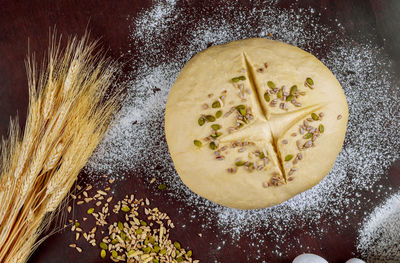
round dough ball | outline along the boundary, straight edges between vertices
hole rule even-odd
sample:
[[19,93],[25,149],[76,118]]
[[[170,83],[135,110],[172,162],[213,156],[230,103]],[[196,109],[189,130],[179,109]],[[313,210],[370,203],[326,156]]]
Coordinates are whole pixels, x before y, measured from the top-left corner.
[[185,66],[178,77],[170,92],[166,107],[165,120],[165,130],[168,146],[176,169],[183,182],[194,192],[214,202],[229,207],[243,209],[263,208],[278,204],[316,185],[331,169],[344,141],[348,116],[347,102],[340,84],[326,66],[310,54],[296,47],[277,41],[262,39],[247,39],[211,47],[193,57]]

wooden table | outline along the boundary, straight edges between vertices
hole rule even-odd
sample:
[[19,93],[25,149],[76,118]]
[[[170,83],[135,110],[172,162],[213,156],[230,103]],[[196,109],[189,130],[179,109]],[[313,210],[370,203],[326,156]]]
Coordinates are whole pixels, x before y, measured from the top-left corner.
[[[152,2],[148,0],[134,1],[36,1],[38,0],[22,1],[2,0],[0,12],[0,135],[6,135],[10,116],[19,115],[21,124],[25,121],[28,98],[24,60],[28,51],[28,46],[40,56],[47,49],[49,29],[56,25],[57,30],[65,36],[78,34],[82,35],[87,27],[92,31],[92,38],[101,37],[102,45],[109,48],[111,57],[117,58],[129,49],[128,40],[130,21],[126,19],[128,15],[132,18],[141,10],[151,7]],[[357,225],[362,218],[350,218],[353,227],[346,230],[344,235],[328,229],[328,233],[324,239],[317,242],[308,235],[302,235],[301,242],[310,249],[299,251],[294,250],[279,259],[268,250],[269,244],[273,245],[274,240],[265,240],[265,249],[258,253],[256,248],[249,246],[250,238],[245,236],[238,241],[239,245],[231,249],[224,249],[210,256],[210,242],[216,243],[214,229],[204,232],[202,239],[196,235],[200,231],[201,217],[194,223],[187,223],[185,218],[176,215],[176,208],[163,206],[166,196],[152,195],[146,187],[137,182],[134,172],[128,172],[127,180],[115,183],[117,199],[132,191],[130,186],[135,182],[135,192],[140,196],[148,196],[161,209],[168,212],[178,227],[174,232],[173,237],[192,247],[195,257],[204,262],[249,262],[249,255],[261,253],[260,257],[267,262],[291,262],[295,256],[303,252],[313,252],[325,257],[331,262],[342,262],[354,256],[359,256],[355,248],[355,240],[357,236]],[[329,25],[336,19],[345,27],[345,32],[355,40],[368,38],[373,42],[383,47],[395,63],[400,64],[400,2],[396,0],[319,0],[293,1],[281,0],[279,4],[283,8],[295,8],[312,6],[318,12],[322,13],[321,23]],[[66,246],[74,239],[69,230],[49,237],[33,255],[29,262],[99,262],[98,250],[89,246],[83,247],[86,252],[80,254]],[[395,164],[388,173],[388,178],[379,183],[385,186],[399,185],[400,165]],[[195,7],[202,5],[213,5],[213,0],[207,1],[190,1],[184,4]],[[301,231],[306,232],[306,229],[300,229],[296,232],[290,233],[294,237]],[[251,6],[251,2],[243,1],[243,5]],[[183,224],[187,224],[186,229],[178,228]],[[224,235],[227,240],[232,238],[228,235]],[[81,173],[80,178],[84,178],[85,174]],[[252,263],[260,260],[251,260]]]

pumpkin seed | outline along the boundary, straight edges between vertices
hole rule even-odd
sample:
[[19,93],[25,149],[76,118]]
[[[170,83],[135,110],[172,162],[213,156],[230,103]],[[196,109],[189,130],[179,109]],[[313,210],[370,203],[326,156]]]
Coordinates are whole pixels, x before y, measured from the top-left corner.
[[259,157],[261,158],[259,159],[263,159],[267,157],[265,155],[264,153],[265,152],[260,152]]
[[122,222],[119,221],[117,224],[120,231],[121,230],[122,231],[124,227]]
[[128,258],[132,257],[135,252],[136,251],[132,249],[128,251],[127,256]]
[[216,118],[220,118],[221,117],[223,112],[220,110],[216,112],[215,116]]
[[130,210],[131,209],[127,206],[122,206],[121,211],[125,212],[129,212]]
[[143,230],[140,228],[136,230],[135,233],[139,235],[142,234]]
[[149,254],[151,252],[151,248],[149,247],[145,247],[141,250],[146,254]]
[[179,250],[181,249],[181,246],[179,242],[175,241],[174,243],[174,247]]
[[105,258],[106,256],[106,250],[104,249],[102,249],[100,254],[101,258]]
[[160,249],[162,250],[158,253],[161,255],[167,254],[165,253],[167,252],[166,249]]
[[240,108],[239,111],[242,116],[246,116],[247,115],[247,111],[246,108]]
[[284,90],[280,89],[277,94],[277,96],[280,100],[283,96],[283,91]]
[[293,156],[294,155],[290,154],[285,156],[285,160],[286,162],[290,161],[293,157]]
[[211,128],[216,131],[217,130],[221,129],[221,126],[218,124],[215,124],[211,125]]
[[152,260],[153,263],[159,263],[159,260],[155,258],[155,259]]
[[308,84],[312,86],[313,84],[314,86],[314,82],[313,79],[309,78],[306,79],[306,80]]
[[126,240],[126,236],[125,232],[121,232],[120,236],[122,240],[126,241],[124,240]]
[[264,98],[266,102],[269,102],[270,100],[270,96],[268,92],[265,92],[264,94]]
[[198,124],[201,126],[204,125],[205,121],[206,120],[202,117],[201,116],[198,120]]
[[79,222],[75,222],[74,226],[75,224],[75,227],[79,227],[80,225],[80,223]]
[[158,184],[158,189],[161,190],[165,190],[166,189],[166,185],[164,184],[160,184],[159,186]]
[[214,122],[216,119],[214,116],[210,115],[206,115],[205,117],[208,122]]
[[214,133],[216,134],[212,134],[211,137],[215,139],[222,135],[222,133],[217,131],[217,132]]
[[290,90],[290,94],[295,94],[296,93],[298,89],[297,85],[293,85]]
[[209,147],[213,150],[215,150],[217,147],[215,143],[216,142],[210,142]]
[[311,116],[313,120],[319,120],[319,116],[315,113],[312,113]]
[[118,243],[118,239],[114,238],[116,239],[112,239],[111,243],[114,245]]
[[94,208],[91,208],[87,210],[87,214],[92,214],[94,212]]
[[294,96],[293,95],[289,95],[286,99],[286,101],[290,101],[294,99]]
[[246,79],[245,76],[241,76],[233,78],[232,77],[232,82],[239,82],[241,80],[245,80]]
[[113,250],[110,252],[112,253],[112,257],[117,258],[118,256],[118,255],[117,251]]
[[201,147],[202,146],[202,142],[198,140],[194,140],[194,145],[198,147]]
[[212,108],[220,108],[221,106],[220,102],[218,101],[216,101],[212,103]]
[[246,163],[243,161],[239,161],[235,162],[235,165],[239,167],[240,166],[242,166]]
[[102,242],[101,241],[99,245],[100,247],[101,248],[105,250],[109,249],[108,248],[108,245],[106,243]]
[[183,262],[184,260],[182,256],[179,257],[175,259],[177,260],[175,261],[179,262]]
[[267,84],[270,89],[275,89],[276,87],[277,86],[273,83],[275,82],[269,81],[268,80]]
[[147,226],[147,224],[144,220],[140,220],[140,224],[143,226]]
[[188,250],[186,254],[189,258],[192,256],[192,250]]
[[321,134],[322,133],[324,132],[324,127],[321,123],[319,126],[319,130]]
[[156,244],[153,248],[154,252],[157,253],[160,251],[160,247],[157,245]]
[[241,105],[236,106],[236,108],[239,112],[240,110],[241,109],[245,109],[246,107],[246,106],[241,104]]
[[314,135],[312,133],[308,133],[303,136],[304,139],[308,139],[312,137]]
[[244,76],[239,76],[239,80],[246,80],[246,77]]

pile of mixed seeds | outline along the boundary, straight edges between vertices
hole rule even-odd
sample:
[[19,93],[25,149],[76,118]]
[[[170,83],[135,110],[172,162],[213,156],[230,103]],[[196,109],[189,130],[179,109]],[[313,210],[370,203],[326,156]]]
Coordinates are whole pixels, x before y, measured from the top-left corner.
[[[109,258],[115,262],[161,263],[164,262],[191,262],[196,263],[200,260],[192,260],[192,250],[185,250],[178,241],[174,242],[170,240],[169,235],[170,229],[174,229],[174,225],[168,215],[160,211],[157,207],[151,208],[149,199],[136,199],[133,194],[111,205],[113,198],[109,186],[103,190],[97,190],[94,195],[89,194],[93,191],[91,184],[85,187],[77,186],[77,190],[82,192],[80,194],[71,196],[75,200],[77,205],[94,205],[87,210],[87,216],[79,220],[68,219],[72,225],[71,231],[75,233],[75,238],[77,242],[83,240],[95,247],[99,247],[99,258]],[[121,221],[109,222],[110,215],[123,218]],[[78,244],[75,243],[68,245],[82,253],[82,249]],[[96,226],[81,226],[94,220]],[[72,208],[70,205],[67,212],[71,214]],[[165,189],[164,185],[160,185],[158,189]],[[108,181],[113,184],[113,179]],[[91,229],[87,232],[83,229]],[[96,238],[100,231],[100,237]]]

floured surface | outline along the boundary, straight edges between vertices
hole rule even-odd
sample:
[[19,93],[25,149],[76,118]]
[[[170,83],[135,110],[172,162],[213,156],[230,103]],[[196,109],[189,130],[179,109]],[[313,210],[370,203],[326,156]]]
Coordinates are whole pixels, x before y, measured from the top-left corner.
[[[266,243],[270,244],[267,250],[276,256],[284,256],[295,250],[309,250],[301,242],[303,234],[318,240],[324,240],[328,231],[340,233],[353,230],[358,227],[347,223],[352,219],[362,220],[365,209],[369,209],[393,189],[380,186],[386,169],[399,156],[400,140],[398,136],[399,126],[398,84],[394,82],[387,56],[380,48],[368,43],[355,43],[337,32],[343,32],[339,25],[332,29],[320,25],[318,15],[312,9],[293,11],[278,9],[275,4],[254,3],[254,9],[244,9],[238,4],[225,5],[217,2],[211,9],[206,6],[194,13],[207,19],[191,18],[182,6],[169,1],[155,3],[153,8],[140,14],[136,20],[132,20],[132,33],[130,40],[138,55],[138,59],[133,60],[135,71],[131,73],[130,92],[118,120],[96,151],[85,169],[92,174],[96,181],[96,174],[109,174],[118,180],[122,180],[127,171],[144,171],[137,178],[146,183],[154,177],[168,185],[169,205],[173,205],[175,201],[188,207],[177,208],[189,223],[200,217],[205,221],[203,229],[218,228],[215,234],[217,240],[224,240],[227,235],[232,236],[231,241],[211,242],[210,247],[210,258],[217,258],[220,251],[237,245],[237,240],[244,236],[250,240],[250,245],[260,250],[260,255],[248,255],[248,260],[261,259]],[[349,123],[344,149],[340,154],[330,174],[317,186],[280,205],[271,208],[251,211],[242,211],[218,206],[194,194],[184,186],[176,174],[168,153],[163,131],[163,113],[169,90],[184,65],[194,54],[206,48],[209,43],[218,44],[249,37],[267,37],[270,32],[275,39],[296,45],[312,53],[331,69],[342,85],[349,103]],[[168,46],[168,54],[162,52]],[[184,33],[180,28],[188,28]]]

